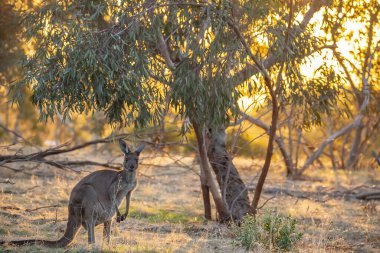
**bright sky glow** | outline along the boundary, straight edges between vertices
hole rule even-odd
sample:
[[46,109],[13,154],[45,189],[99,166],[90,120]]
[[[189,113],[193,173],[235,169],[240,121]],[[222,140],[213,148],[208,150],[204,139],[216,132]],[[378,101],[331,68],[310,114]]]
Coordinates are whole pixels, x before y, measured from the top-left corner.
[[[352,21],[345,22],[343,27],[345,30],[342,37],[344,37],[337,42],[337,51],[341,53],[342,56],[354,64],[357,68],[361,69],[361,62],[354,59],[354,57],[357,53],[358,49],[367,47],[367,41],[361,38],[360,32],[366,31],[367,29],[364,23]],[[320,52],[317,52],[308,57],[306,64],[302,65],[300,68],[301,74],[306,78],[314,78],[319,76],[315,73],[325,62],[328,66],[332,66],[337,73],[342,73],[342,70],[330,49],[325,49]],[[323,10],[316,13],[310,23],[315,25],[314,34],[319,37],[323,38],[328,36],[324,31],[320,29],[323,18]],[[250,98],[246,95],[239,100],[239,104],[242,110],[247,110],[250,105],[254,103],[263,103],[265,102],[264,98],[259,96]],[[380,29],[374,29],[374,41],[380,41]],[[352,76],[352,77],[356,83],[360,84],[360,77]],[[295,19],[299,22],[303,19],[303,15],[298,15]],[[346,65],[349,71],[354,71],[353,67],[349,64]]]

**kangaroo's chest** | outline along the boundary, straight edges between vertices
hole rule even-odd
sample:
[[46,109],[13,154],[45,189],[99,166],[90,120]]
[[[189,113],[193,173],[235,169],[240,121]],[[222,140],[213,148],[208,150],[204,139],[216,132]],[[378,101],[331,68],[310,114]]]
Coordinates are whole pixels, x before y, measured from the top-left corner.
[[120,203],[122,201],[123,197],[125,197],[127,193],[131,191],[136,187],[137,183],[136,176],[134,175],[120,175],[117,179],[115,183],[113,185],[111,191],[113,194],[113,196],[118,203]]

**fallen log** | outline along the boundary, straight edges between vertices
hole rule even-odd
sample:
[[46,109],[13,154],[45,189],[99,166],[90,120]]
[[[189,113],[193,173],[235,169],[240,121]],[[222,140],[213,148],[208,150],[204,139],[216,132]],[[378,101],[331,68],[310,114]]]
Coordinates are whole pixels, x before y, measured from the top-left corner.
[[357,194],[355,197],[358,199],[365,200],[380,200],[380,191],[378,192],[370,192]]

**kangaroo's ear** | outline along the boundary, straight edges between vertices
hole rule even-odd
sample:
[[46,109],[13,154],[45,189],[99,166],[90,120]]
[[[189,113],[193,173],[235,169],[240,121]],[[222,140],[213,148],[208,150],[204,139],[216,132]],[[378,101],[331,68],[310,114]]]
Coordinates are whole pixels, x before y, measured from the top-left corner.
[[135,152],[139,155],[145,147],[145,144],[141,144],[136,150]]
[[119,139],[119,143],[121,151],[125,154],[128,154],[129,152],[129,150],[126,143],[121,139]]

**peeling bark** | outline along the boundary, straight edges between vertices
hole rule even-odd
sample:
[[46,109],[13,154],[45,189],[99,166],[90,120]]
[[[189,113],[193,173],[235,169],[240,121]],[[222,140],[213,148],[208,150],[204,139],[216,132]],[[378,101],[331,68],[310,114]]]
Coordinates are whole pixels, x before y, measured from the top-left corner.
[[225,202],[231,214],[233,220],[239,222],[245,214],[249,213],[250,206],[247,188],[241,179],[239,173],[234,165],[226,147],[226,134],[224,126],[217,129],[212,129],[209,132],[207,155],[211,165],[216,175],[217,181],[221,190],[223,203]]

